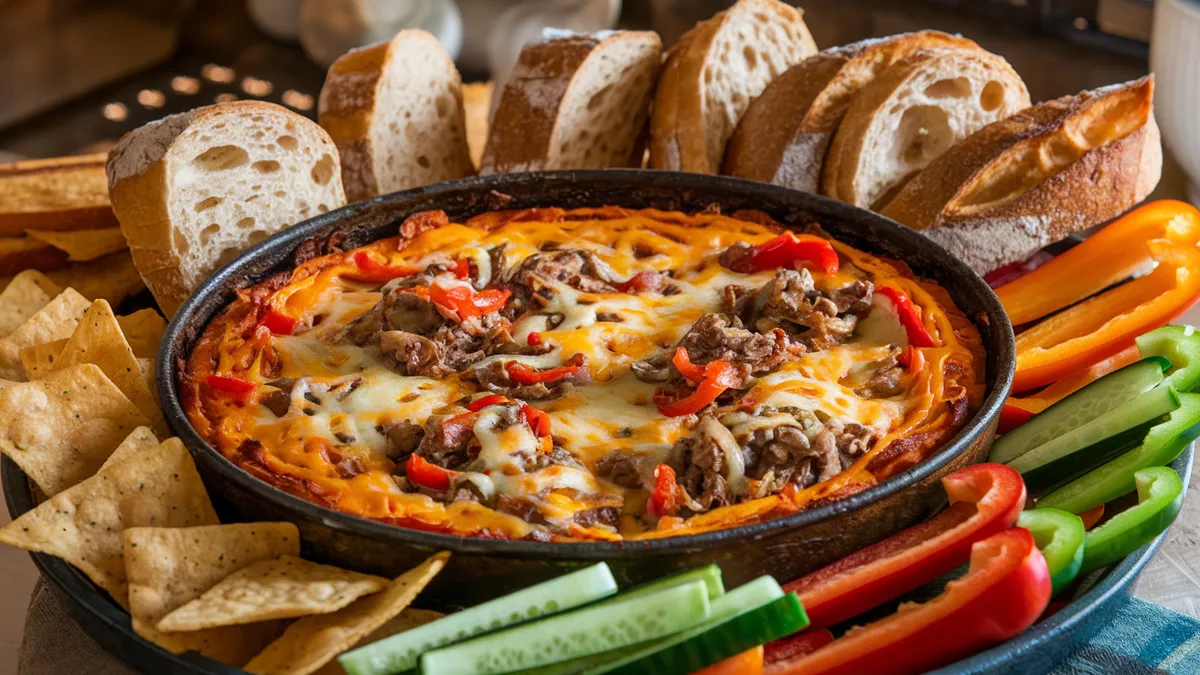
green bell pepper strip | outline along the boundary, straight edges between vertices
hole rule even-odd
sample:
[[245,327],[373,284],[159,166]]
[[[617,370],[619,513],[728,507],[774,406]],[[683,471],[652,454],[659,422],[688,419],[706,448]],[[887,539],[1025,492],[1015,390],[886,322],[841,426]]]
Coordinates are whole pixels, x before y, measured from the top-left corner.
[[1144,546],[1169,527],[1182,507],[1184,486],[1179,474],[1169,467],[1153,467],[1138,471],[1135,475],[1139,504],[1117,515],[1087,533],[1084,544],[1084,559],[1080,573],[1085,574],[1111,563]]
[[1145,468],[1167,465],[1176,459],[1200,434],[1200,394],[1188,393],[1179,395],[1180,407],[1169,414],[1167,420],[1151,428],[1140,446],[1100,466],[1041,497],[1036,506],[1059,509],[1077,514],[1131,492],[1135,489],[1135,473]]
[[1017,525],[1030,531],[1047,564],[1052,584],[1052,596],[1057,594],[1077,577],[1084,559],[1084,544],[1086,532],[1083,522],[1079,516],[1058,509],[1046,508],[1038,508],[1023,511],[1018,518]]
[[1166,372],[1167,378],[1158,386],[1170,386],[1181,392],[1190,392],[1200,384],[1200,332],[1191,326],[1179,325],[1168,325],[1145,334],[1135,340],[1142,357],[1160,356],[1171,361],[1171,366]]

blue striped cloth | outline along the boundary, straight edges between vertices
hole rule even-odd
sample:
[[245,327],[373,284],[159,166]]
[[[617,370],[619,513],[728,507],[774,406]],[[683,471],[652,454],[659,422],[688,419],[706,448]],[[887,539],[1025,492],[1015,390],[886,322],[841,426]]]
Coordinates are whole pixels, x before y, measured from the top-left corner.
[[1075,649],[1066,660],[1050,671],[1048,675],[1138,675],[1156,673],[1167,673],[1173,675],[1200,675],[1200,622],[1159,605],[1131,597],[1112,612],[1112,619],[1090,639]]

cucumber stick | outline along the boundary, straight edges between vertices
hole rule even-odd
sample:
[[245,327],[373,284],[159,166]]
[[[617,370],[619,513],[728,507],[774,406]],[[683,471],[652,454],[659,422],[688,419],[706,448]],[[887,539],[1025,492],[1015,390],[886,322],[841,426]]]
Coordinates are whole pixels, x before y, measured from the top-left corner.
[[704,581],[710,601],[724,593],[722,574],[719,566],[711,564],[707,566],[690,570],[636,586],[622,592],[618,595],[605,601],[607,603],[619,602],[675,586],[697,581]]
[[605,603],[550,617],[426,653],[420,659],[421,671],[426,675],[489,675],[519,671],[617,649],[674,634],[706,621],[710,615],[708,589],[704,581],[698,580],[615,602]]
[[1037,447],[1042,446],[1144,394],[1163,382],[1164,372],[1171,364],[1165,357],[1150,357],[1128,365],[1084,387],[1059,401],[1017,428],[998,438],[992,446],[989,461],[1008,464]]
[[436,648],[521,622],[580,606],[616,594],[617,585],[608,565],[600,563],[547,581],[453,614],[344,654],[337,661],[349,675],[383,675],[415,668],[421,655]]

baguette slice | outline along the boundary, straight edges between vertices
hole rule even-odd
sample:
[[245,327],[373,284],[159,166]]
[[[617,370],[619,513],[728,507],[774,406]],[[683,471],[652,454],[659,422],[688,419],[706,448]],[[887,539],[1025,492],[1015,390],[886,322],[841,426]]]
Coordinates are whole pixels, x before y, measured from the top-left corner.
[[0,165],[0,236],[20,235],[27,229],[61,230],[101,228],[116,226],[116,219],[110,207],[104,170],[105,154],[88,155],[24,161]]
[[588,35],[546,30],[541,39],[526,45],[504,87],[494,116],[480,171],[482,175],[523,171],[640,166],[639,136],[648,119],[651,93],[661,60],[662,46],[657,33],[640,31],[609,31]]
[[713,174],[720,170],[727,143],[750,102],[774,79],[792,65],[818,52],[800,10],[778,0],[739,0],[734,6],[689,30],[669,52],[657,89],[650,131],[650,167],[660,169]]
[[1153,76],[1131,82],[1048,101],[982,128],[944,153],[910,181],[881,212],[885,215],[925,233],[982,273],[1022,259],[1069,234],[1109,220],[1145,198],[1155,188],[1161,173],[1162,152],[1152,109]]
[[854,98],[831,143],[822,173],[822,192],[828,196],[864,208],[873,208],[906,180],[954,144],[985,125],[1011,115],[1029,106],[1029,94],[1022,80],[1003,58],[982,50],[950,49],[941,48],[917,51],[901,59],[863,88]]
[[860,90],[898,60],[918,50],[939,47],[979,50],[973,41],[937,31],[922,31],[863,41],[825,50],[791,67],[768,85],[761,95],[751,103],[729,143],[722,173],[814,193],[819,190],[820,174],[827,149],[853,98]]
[[138,269],[166,315],[170,317],[192,290],[216,269],[248,247],[295,223],[345,204],[337,149],[324,130],[309,120],[273,103],[241,101],[208,106],[153,122],[125,135],[111,151],[107,166],[112,203]]
[[487,141],[490,119],[491,102],[494,88],[493,81],[463,84],[463,96],[465,120],[465,129],[470,158],[476,170],[480,165]]
[[318,120],[336,144],[341,157],[343,182],[348,200],[357,201],[383,194],[472,175],[475,171],[470,159],[464,120],[461,78],[452,60],[435,37],[424,30],[401,30],[392,40],[352,50],[333,62],[319,96]]

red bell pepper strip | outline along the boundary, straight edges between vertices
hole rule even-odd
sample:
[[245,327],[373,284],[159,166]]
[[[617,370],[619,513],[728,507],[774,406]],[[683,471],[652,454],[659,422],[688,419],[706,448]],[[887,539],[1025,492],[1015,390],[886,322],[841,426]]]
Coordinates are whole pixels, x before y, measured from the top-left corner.
[[909,344],[918,347],[934,347],[936,344],[924,325],[919,311],[913,304],[907,295],[897,289],[885,286],[876,287],[875,292],[889,299],[895,308],[899,319],[906,332]]
[[1034,415],[1043,411],[1053,404],[1103,376],[1115,371],[1140,359],[1141,355],[1137,346],[1130,346],[1116,355],[1065,377],[1029,396],[1008,398],[1001,412],[998,431],[1004,434],[1021,425]]
[[951,506],[933,518],[856,552],[826,567],[784,585],[784,590],[797,593],[809,616],[812,627],[827,627],[851,618],[947,573],[966,562],[972,544],[1015,525],[1026,499],[1025,486],[1018,472],[1001,464],[980,464],[957,470],[944,477],[942,482]]
[[1136,337],[1168,323],[1190,309],[1200,298],[1200,250],[1194,246],[1177,244],[1167,240],[1156,240],[1147,243],[1158,266],[1153,272],[1065,310],[1021,333],[1016,337],[1017,355],[1013,392],[1023,392],[1049,384],[1093,364],[1116,355],[1134,343]]
[[1194,247],[1200,239],[1200,210],[1184,202],[1164,200],[1149,203],[1124,215],[1045,265],[998,288],[996,292],[1014,325],[1021,325],[1041,318],[1086,298],[1128,278],[1151,263],[1151,253],[1144,244],[1150,240],[1163,239]]
[[205,377],[206,386],[219,393],[240,400],[246,400],[256,389],[258,384],[240,377],[211,374]]
[[458,258],[455,263],[455,266],[453,270],[455,276],[460,279],[468,279],[470,276],[470,261],[466,258]]
[[714,401],[725,391],[743,385],[736,369],[728,360],[714,360],[704,366],[704,375],[693,393],[683,398],[671,400],[659,389],[655,394],[655,403],[660,413],[669,417],[676,417],[696,413]]
[[668,464],[658,464],[654,471],[654,487],[650,495],[647,505],[647,512],[656,518],[661,518],[665,516],[672,516],[677,512],[678,508],[676,497],[677,490],[676,473]]
[[511,291],[506,289],[490,289],[477,292],[471,287],[464,285],[456,285],[448,288],[436,282],[430,288],[430,300],[450,312],[461,322],[473,317],[483,316],[500,310],[511,296]]
[[520,411],[526,422],[538,437],[544,437],[549,436],[551,432],[551,419],[547,413],[541,410],[523,403]]
[[355,279],[366,282],[383,284],[399,277],[410,276],[420,271],[415,268],[388,265],[378,262],[366,251],[359,250],[350,257],[356,268],[350,276]]
[[266,327],[273,335],[292,335],[299,324],[299,320],[283,313],[275,309],[270,309],[260,322],[260,325]]
[[477,412],[487,407],[495,405],[499,405],[511,402],[507,397],[495,394],[490,394],[481,397],[473,401],[467,406],[469,411],[473,412]]
[[859,675],[865,673],[886,673],[898,675],[924,672],[953,662],[1011,638],[1033,624],[1049,605],[1051,584],[1046,563],[1029,532],[1021,528],[1013,528],[976,543],[971,548],[969,568],[964,576],[948,583],[943,594],[926,603],[907,606],[888,617],[852,631],[808,656],[766,667],[766,675]]
[[705,367],[696,365],[692,363],[685,347],[680,346],[676,350],[672,362],[686,380],[692,383],[700,382],[704,378],[705,372]]
[[643,271],[634,275],[627,281],[617,284],[618,290],[625,293],[638,293],[657,288],[660,282],[660,273],[656,271]]
[[540,371],[520,362],[511,361],[506,364],[506,369],[510,379],[521,385],[529,385],[541,383],[555,383],[573,377],[580,372],[584,365],[584,358],[582,354],[576,354],[569,358],[565,365]]
[[765,665],[793,660],[809,654],[834,641],[834,635],[827,629],[810,629],[795,635],[773,641],[765,645],[764,659]]
[[406,466],[406,477],[414,484],[431,489],[442,491],[449,489],[452,479],[458,472],[449,470],[429,462],[419,455],[414,453],[409,456]]
[[693,675],[762,675],[764,659],[764,649],[762,645],[707,667]]
[[830,242],[819,237],[805,235],[799,236],[789,231],[753,247],[750,255],[730,269],[736,272],[749,273],[792,266],[801,261],[809,261],[815,263],[819,270],[827,274],[833,274],[839,270],[840,264],[837,253]]

